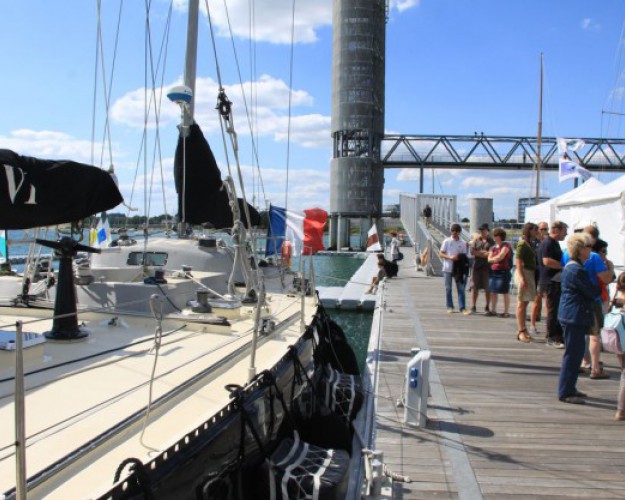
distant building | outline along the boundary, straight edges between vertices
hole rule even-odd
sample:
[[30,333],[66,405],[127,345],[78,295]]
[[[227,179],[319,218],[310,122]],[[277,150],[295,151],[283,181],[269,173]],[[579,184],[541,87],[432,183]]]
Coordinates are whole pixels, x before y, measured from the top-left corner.
[[383,206],[383,211],[385,216],[395,217],[399,217],[400,211],[400,205],[398,204],[389,204]]
[[[525,212],[527,208],[536,205],[536,197],[528,197],[526,198],[519,198],[518,201],[517,218],[518,222],[523,223],[525,222]],[[538,204],[542,203],[549,200],[549,197],[538,197]]]

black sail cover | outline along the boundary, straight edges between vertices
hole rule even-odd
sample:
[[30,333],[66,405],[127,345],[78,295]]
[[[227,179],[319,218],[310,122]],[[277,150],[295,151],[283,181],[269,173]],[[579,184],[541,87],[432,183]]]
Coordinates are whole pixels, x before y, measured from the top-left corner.
[[113,179],[109,173],[96,167],[67,160],[45,160],[20,155],[10,150],[0,148],[0,229],[25,229],[73,222],[110,209],[121,203],[123,199]]
[[[175,154],[174,171],[175,184],[178,195],[178,212],[180,219],[189,224],[197,224],[210,223],[217,228],[229,228],[233,226],[233,216],[230,207],[226,189],[222,187],[221,173],[210,147],[198,125],[195,123],[191,125],[188,137],[179,136]],[[252,205],[248,204],[252,226],[258,225],[260,221],[260,215]],[[243,199],[238,199],[242,220],[246,222]],[[183,179],[186,186],[183,194]],[[186,170],[184,167],[186,159]],[[246,227],[251,227],[246,223]]]

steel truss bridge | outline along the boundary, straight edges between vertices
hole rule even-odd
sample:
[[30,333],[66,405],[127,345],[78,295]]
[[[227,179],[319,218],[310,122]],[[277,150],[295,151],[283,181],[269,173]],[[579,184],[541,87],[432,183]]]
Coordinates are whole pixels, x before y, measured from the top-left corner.
[[[536,137],[487,136],[480,134],[472,135],[385,135],[381,144],[382,168],[421,168],[421,182],[424,168],[431,169],[465,169],[532,170],[536,168],[538,146]],[[585,144],[579,151],[568,151],[569,158],[590,171],[611,172],[625,172],[625,139],[583,138]],[[541,143],[541,169],[553,171],[558,169],[559,154],[556,137],[543,137]]]

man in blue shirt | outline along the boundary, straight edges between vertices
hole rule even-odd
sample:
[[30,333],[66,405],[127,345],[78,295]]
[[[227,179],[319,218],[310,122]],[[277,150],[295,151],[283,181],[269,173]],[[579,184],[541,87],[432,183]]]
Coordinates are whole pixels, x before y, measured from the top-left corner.
[[[591,379],[603,379],[610,378],[608,374],[602,370],[600,363],[601,342],[600,337],[600,332],[603,325],[603,316],[601,295],[598,295],[594,302],[593,307],[595,318],[595,325],[589,330],[589,349],[591,361]],[[586,270],[592,283],[598,285],[600,280],[606,284],[610,282],[613,277],[600,255],[591,251],[589,258],[584,262],[583,266]],[[567,249],[563,253],[561,262],[563,267],[570,259]],[[590,229],[595,227],[591,225],[583,230],[576,230],[575,232],[584,232],[590,235],[593,240],[593,246],[595,242]]]

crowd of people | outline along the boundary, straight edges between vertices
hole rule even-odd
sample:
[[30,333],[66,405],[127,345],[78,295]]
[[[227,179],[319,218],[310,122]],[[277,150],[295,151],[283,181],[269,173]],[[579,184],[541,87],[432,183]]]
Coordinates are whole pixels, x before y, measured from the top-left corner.
[[[591,379],[597,380],[610,378],[601,361],[601,332],[605,313],[614,308],[625,311],[625,272],[616,281],[616,294],[610,298],[609,286],[616,278],[613,264],[607,257],[608,244],[599,237],[599,230],[593,225],[579,229],[568,236],[568,225],[561,221],[554,221],[550,226],[545,222],[525,224],[520,238],[514,249],[506,240],[506,231],[501,228],[494,229],[491,239],[489,224],[483,224],[468,244],[461,237],[460,224],[451,225],[451,236],[444,240],[440,248],[445,284],[447,312],[454,313],[452,284],[456,283],[459,311],[465,315],[476,314],[480,291],[484,292],[484,316],[510,317],[510,290],[513,279],[516,288],[517,302],[515,314],[517,327],[516,338],[523,343],[531,343],[537,335],[536,325],[545,311],[546,345],[564,350],[558,386],[558,399],[564,403],[583,404],[587,395],[577,390],[576,383],[580,374],[588,374]],[[625,360],[623,355],[618,355],[622,370],[616,420],[625,420]],[[466,308],[465,288],[468,283],[471,288],[471,309]],[[503,301],[502,312],[498,313],[499,295]],[[567,239],[564,251],[560,243]]]

